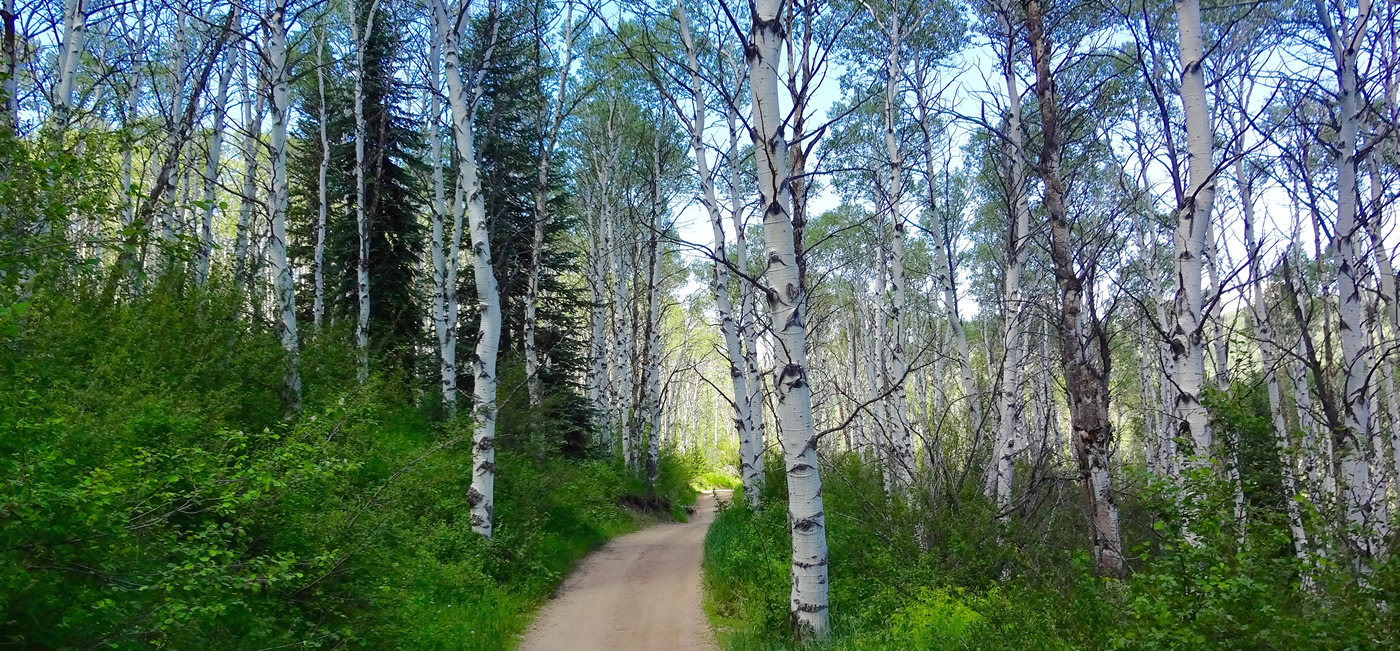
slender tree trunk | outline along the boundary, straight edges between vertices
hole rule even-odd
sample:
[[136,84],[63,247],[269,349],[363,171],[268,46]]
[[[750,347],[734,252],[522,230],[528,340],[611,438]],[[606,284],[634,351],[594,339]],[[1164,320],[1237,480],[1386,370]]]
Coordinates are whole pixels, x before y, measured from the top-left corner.
[[488,538],[492,535],[494,502],[495,456],[495,426],[498,413],[496,366],[502,322],[498,285],[491,264],[490,241],[474,144],[472,121],[482,92],[481,77],[490,64],[495,45],[499,18],[496,4],[491,5],[489,40],[482,64],[469,85],[463,81],[459,61],[461,20],[450,14],[444,0],[432,0],[435,25],[444,50],[449,103],[452,110],[455,140],[459,159],[458,184],[464,193],[471,240],[474,277],[480,309],[480,328],[473,361],[474,461],[471,486],[468,493],[473,531]]
[[361,31],[355,0],[348,0],[349,19],[355,52],[354,112],[355,134],[355,212],[359,247],[356,261],[358,309],[356,327],[356,343],[358,355],[357,379],[363,384],[367,379],[369,370],[369,357],[368,346],[371,304],[369,270],[370,240],[369,217],[366,212],[366,162],[365,141],[367,137],[367,125],[364,113],[364,96],[365,50],[372,35],[377,11],[378,0],[373,0],[366,14],[365,25]]
[[[712,285],[733,391],[733,422],[737,434],[744,494],[750,506],[758,507],[761,482],[759,451],[753,439],[753,424],[743,349],[730,300],[728,263],[729,259],[714,178],[709,167],[708,153],[703,138],[706,122],[704,97],[697,52],[690,33],[688,16],[683,3],[677,2],[676,13],[680,35],[687,57],[692,95],[693,114],[685,123],[691,137],[691,146],[714,242]],[[745,257],[740,250],[740,262]]]
[[[315,226],[315,245],[313,261],[314,288],[313,303],[313,324],[318,332],[322,325],[324,310],[324,263],[325,241],[327,232],[328,190],[327,179],[330,162],[330,145],[328,135],[328,122],[327,99],[325,90],[323,53],[326,37],[323,29],[317,40],[317,52],[316,69],[319,105],[319,132],[321,156],[318,171],[318,211]],[[434,121],[437,114],[435,110]]]
[[290,117],[289,84],[286,43],[287,33],[286,21],[287,0],[276,0],[268,20],[269,31],[267,56],[271,91],[272,166],[271,233],[269,252],[272,267],[276,275],[274,284],[280,312],[279,329],[286,358],[285,388],[290,411],[299,411],[301,406],[301,380],[299,370],[299,346],[297,330],[295,293],[293,273],[287,257],[286,217],[289,201],[286,164],[287,156],[287,130]]
[[1177,437],[1191,444],[1195,464],[1208,464],[1212,453],[1212,436],[1200,394],[1204,380],[1202,265],[1215,191],[1212,130],[1205,86],[1204,53],[1199,0],[1177,0],[1182,76],[1180,95],[1186,119],[1189,182],[1187,192],[1179,201],[1174,242],[1176,282],[1170,336],[1172,384],[1175,388],[1172,414]]
[[15,0],[4,0],[0,13],[0,23],[3,23],[3,34],[0,34],[0,47],[4,60],[4,80],[0,84],[0,98],[3,102],[0,112],[0,128],[8,129],[11,135],[17,134],[19,125],[18,76],[19,57],[17,43],[17,20]]
[[[736,327],[736,332],[742,344],[743,370],[746,392],[743,396],[750,419],[751,455],[749,461],[753,478],[754,500],[761,494],[765,478],[764,471],[766,448],[761,377],[759,373],[758,346],[758,318],[755,299],[756,287],[753,280],[763,273],[750,261],[742,196],[740,189],[740,164],[737,102],[727,104],[726,119],[729,141],[728,157],[730,214],[736,239],[735,248],[738,268],[748,277],[740,281],[740,306]],[[734,88],[737,93],[747,77],[747,67],[727,50],[723,53],[730,61],[734,74]]]
[[[226,59],[221,72],[214,102],[209,149],[204,172],[203,201],[203,213],[200,232],[200,246],[197,259],[196,282],[202,286],[207,280],[210,273],[214,245],[213,220],[215,206],[217,178],[222,155],[222,147],[229,92],[234,66],[231,53]],[[230,10],[235,14],[234,23],[237,24],[238,5],[234,4]]]
[[[62,36],[57,61],[53,102],[53,119],[60,136],[67,128],[71,117],[74,83],[81,61],[81,57],[85,48],[87,12],[87,0],[66,0],[63,21]],[[7,9],[11,24],[14,20],[13,6]]]
[[806,359],[806,329],[803,317],[803,290],[796,257],[789,181],[790,167],[782,123],[783,112],[778,101],[778,69],[783,39],[788,28],[784,0],[757,0],[752,4],[751,29],[746,50],[750,71],[752,137],[756,155],[767,262],[767,299],[777,341],[774,374],[778,411],[778,429],[782,440],[788,483],[788,507],[792,546],[790,615],[799,638],[823,639],[829,630],[828,561],[824,513]]
[[545,229],[548,218],[549,175],[552,158],[565,113],[567,82],[571,62],[573,35],[572,26],[573,4],[567,1],[565,17],[565,38],[558,82],[558,95],[549,129],[542,145],[537,184],[534,196],[534,222],[524,322],[524,346],[528,395],[532,406],[538,406],[542,399],[542,387],[539,375],[539,354],[536,338],[538,294],[543,261]]
[[[1109,455],[1112,433],[1109,419],[1106,374],[1089,359],[1081,342],[1087,341],[1081,330],[1081,314],[1084,308],[1084,281],[1076,272],[1069,242],[1070,234],[1063,183],[1060,173],[1061,124],[1059,100],[1051,70],[1051,45],[1045,33],[1041,0],[1023,0],[1027,23],[1027,37],[1036,74],[1036,92],[1041,114],[1043,141],[1039,167],[1045,189],[1043,203],[1048,214],[1051,239],[1051,255],[1062,300],[1059,325],[1065,381],[1070,401],[1071,424],[1080,472],[1091,511],[1092,544],[1097,568],[1103,575],[1122,576],[1125,568],[1119,531],[1118,512],[1113,496],[1109,468]],[[1088,340],[1092,346],[1102,344],[1103,333],[1095,332]]]
[[1005,146],[1008,163],[1004,172],[1011,214],[1008,220],[1009,229],[1003,293],[1004,309],[1004,329],[1003,348],[1005,356],[1001,371],[1000,394],[1001,417],[992,456],[993,469],[985,492],[994,499],[1003,519],[1009,516],[1015,457],[1018,451],[1016,434],[1024,404],[1021,371],[1026,355],[1021,326],[1024,307],[1020,284],[1020,276],[1028,258],[1029,208],[1025,190],[1025,154],[1021,132],[1021,98],[1015,72],[1015,32],[1010,23],[1011,8],[1006,0],[1002,0],[997,9],[998,24],[1005,33],[1005,58],[1002,66],[1007,98],[1007,110],[1003,122],[1008,141]]
[[1364,330],[1360,276],[1365,267],[1356,245],[1365,217],[1359,213],[1357,203],[1357,146],[1362,107],[1358,94],[1357,53],[1359,34],[1364,33],[1372,9],[1370,0],[1360,0],[1357,17],[1349,30],[1345,20],[1339,33],[1324,2],[1314,0],[1316,10],[1330,41],[1339,86],[1338,107],[1340,125],[1335,163],[1337,170],[1337,209],[1333,242],[1333,257],[1337,268],[1339,303],[1338,313],[1341,338],[1344,418],[1345,428],[1333,434],[1342,477],[1349,546],[1363,567],[1369,565],[1370,560],[1383,554],[1382,540],[1385,524],[1376,517],[1376,487],[1367,458],[1374,434],[1372,417],[1370,378],[1374,365]]
[[[235,244],[234,269],[235,280],[242,285],[250,300],[255,302],[252,295],[252,273],[249,269],[250,230],[254,207],[257,202],[257,169],[261,139],[261,125],[265,106],[264,77],[251,49],[244,49],[241,75],[243,79],[243,116],[244,140],[241,152],[244,164],[237,231]],[[249,71],[256,77],[256,81],[249,81]]]
[[909,421],[905,385],[906,365],[904,339],[906,335],[904,311],[906,302],[904,268],[905,219],[902,208],[903,182],[903,157],[895,134],[897,114],[902,104],[902,94],[899,90],[899,78],[903,69],[900,50],[902,37],[898,11],[891,14],[889,27],[890,49],[887,59],[884,115],[885,121],[885,142],[889,163],[890,194],[889,203],[891,227],[890,238],[890,268],[886,310],[889,323],[888,372],[886,377],[891,419],[890,446],[894,488],[904,492],[912,487],[916,463]]

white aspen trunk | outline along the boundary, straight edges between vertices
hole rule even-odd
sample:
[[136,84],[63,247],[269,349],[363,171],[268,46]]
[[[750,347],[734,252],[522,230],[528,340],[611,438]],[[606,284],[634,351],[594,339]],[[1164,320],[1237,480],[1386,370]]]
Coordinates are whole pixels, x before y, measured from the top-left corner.
[[[241,75],[243,79],[243,116],[244,140],[241,150],[244,164],[237,231],[235,244],[234,269],[235,281],[244,285],[245,291],[252,301],[252,273],[248,270],[251,221],[254,206],[257,201],[257,165],[261,140],[261,128],[266,96],[263,83],[264,76],[254,62],[255,58],[251,48],[244,50]],[[248,76],[250,71],[258,80],[250,81]]]
[[[321,156],[318,171],[318,211],[315,226],[315,245],[313,261],[314,288],[313,303],[313,324],[318,332],[322,325],[324,310],[324,253],[327,230],[328,192],[327,178],[330,162],[330,145],[328,137],[328,124],[329,117],[326,104],[327,100],[325,90],[323,53],[326,37],[323,29],[317,40],[317,51],[316,70],[319,105],[319,132]],[[432,117],[436,120],[437,110]],[[438,177],[440,189],[440,173]]]
[[[200,228],[200,247],[198,251],[196,267],[196,283],[202,285],[207,281],[210,273],[214,245],[213,222],[215,205],[217,180],[221,158],[228,99],[234,66],[231,53],[221,71],[214,101],[211,135],[204,173],[202,217]],[[236,3],[229,10],[235,12],[234,23],[238,22]],[[218,56],[217,51],[210,56]]]
[[455,271],[458,264],[457,248],[460,241],[462,211],[457,209],[457,201],[453,204],[454,225],[451,233],[452,245],[447,246],[444,233],[447,209],[443,164],[442,133],[438,120],[442,110],[440,94],[442,39],[435,37],[430,46],[429,59],[430,91],[428,128],[433,180],[433,197],[431,223],[431,248],[433,295],[431,315],[438,344],[440,388],[445,415],[450,419],[457,416],[456,322],[455,315],[456,296]]
[[524,347],[528,395],[531,406],[538,406],[542,399],[542,387],[539,375],[539,354],[536,339],[538,294],[547,219],[549,179],[550,166],[561,125],[565,115],[566,90],[571,59],[573,37],[572,26],[573,2],[567,2],[565,17],[565,38],[558,85],[558,97],[555,103],[550,127],[542,147],[537,184],[534,199],[534,222],[524,321]]
[[[744,399],[750,419],[751,450],[752,454],[750,461],[755,482],[755,498],[760,494],[765,481],[764,468],[766,449],[762,388],[758,358],[758,319],[755,295],[756,291],[755,280],[762,272],[750,260],[740,186],[740,173],[738,115],[736,106],[730,103],[726,115],[729,148],[728,152],[730,215],[736,238],[737,268],[743,270],[748,277],[740,281],[740,309],[735,328],[742,344],[743,364],[746,392]],[[741,88],[748,69],[726,50],[725,55],[732,60],[736,89]]]
[[660,342],[661,311],[660,298],[660,266],[662,253],[660,249],[661,217],[661,163],[662,129],[667,122],[664,109],[658,109],[653,139],[649,200],[650,206],[649,234],[646,242],[648,266],[646,286],[647,290],[648,308],[646,330],[646,364],[643,370],[642,403],[639,408],[637,433],[646,436],[646,460],[645,465],[647,484],[653,491],[659,474],[660,366],[661,349]]
[[788,484],[788,510],[792,544],[790,613],[798,639],[823,639],[829,631],[828,559],[822,491],[811,405],[811,392],[806,365],[806,329],[803,317],[803,292],[795,250],[793,224],[791,220],[790,169],[778,95],[778,68],[788,21],[784,0],[756,0],[752,6],[750,34],[746,48],[750,71],[752,137],[757,163],[766,253],[767,299],[775,337],[780,345],[775,346],[774,384],[778,407],[778,429],[783,448]]
[[1214,378],[1218,391],[1228,392],[1230,385],[1228,354],[1229,348],[1228,335],[1224,326],[1223,305],[1222,295],[1224,288],[1219,275],[1220,262],[1218,258],[1219,250],[1214,224],[1210,222],[1207,226],[1205,237],[1206,249],[1205,266],[1210,289],[1211,306],[1208,320],[1212,329],[1211,341],[1214,365]]
[[1014,478],[1014,459],[1018,451],[1016,434],[1024,404],[1020,373],[1026,357],[1021,325],[1024,306],[1020,286],[1020,276],[1028,258],[1029,208],[1025,190],[1025,155],[1021,132],[1021,99],[1015,72],[1016,34],[1010,23],[1011,10],[1008,2],[1002,0],[997,9],[998,24],[1006,34],[1003,73],[1007,99],[1007,111],[1004,118],[1008,164],[1005,179],[1010,195],[1009,237],[1003,290],[1004,314],[1004,360],[1001,371],[1001,417],[993,449],[993,472],[989,473],[988,497],[993,497],[1003,519],[1007,518]]
[[892,12],[889,26],[890,49],[887,60],[884,116],[885,120],[885,145],[889,157],[891,240],[888,294],[886,298],[886,309],[889,322],[887,384],[891,429],[889,442],[893,487],[900,492],[911,488],[916,464],[907,408],[904,312],[906,302],[904,268],[905,219],[902,207],[903,181],[903,156],[895,136],[897,113],[903,100],[898,85],[903,68],[900,52],[902,34],[897,12]]
[[[1384,321],[1389,322],[1391,338],[1400,337],[1400,298],[1397,294],[1395,277],[1388,249],[1380,235],[1383,225],[1384,188],[1380,173],[1381,157],[1379,152],[1373,151],[1368,159],[1369,191],[1372,217],[1365,223],[1377,263],[1379,285],[1384,303]],[[1385,398],[1389,427],[1377,431],[1383,436],[1387,431],[1392,453],[1391,462],[1392,476],[1400,487],[1400,396],[1396,395],[1395,369],[1396,365],[1393,355],[1385,361],[1383,368]]]
[[1360,0],[1352,29],[1348,29],[1345,8],[1340,33],[1333,24],[1327,7],[1319,0],[1314,4],[1331,46],[1339,86],[1338,107],[1340,125],[1335,163],[1337,170],[1337,209],[1333,245],[1334,261],[1337,267],[1339,303],[1338,312],[1342,353],[1342,372],[1345,431],[1334,433],[1344,497],[1348,542],[1361,568],[1369,567],[1369,560],[1383,555],[1382,537],[1386,525],[1375,516],[1376,488],[1367,457],[1374,436],[1369,379],[1374,365],[1362,321],[1363,306],[1359,278],[1365,266],[1356,247],[1360,229],[1357,201],[1357,146],[1362,107],[1358,92],[1356,41],[1366,28],[1371,9],[1371,0]]
[[365,209],[366,197],[365,140],[367,136],[367,127],[364,111],[364,51],[373,32],[378,0],[372,0],[365,21],[365,26],[361,34],[355,0],[348,0],[347,5],[352,38],[355,50],[355,78],[353,99],[355,130],[355,181],[356,185],[355,210],[359,246],[356,263],[358,307],[356,329],[356,341],[358,356],[357,378],[362,385],[368,378],[369,366],[368,344],[370,321],[369,257],[370,253],[370,235],[368,219]]
[[[982,426],[983,420],[980,401],[977,393],[965,331],[957,304],[955,252],[952,247],[952,239],[943,226],[943,221],[937,214],[937,193],[934,154],[927,130],[923,129],[925,138],[924,149],[925,166],[928,183],[928,208],[933,215],[936,241],[933,245],[934,265],[932,273],[936,283],[941,292],[950,335],[955,346],[956,360],[969,428],[976,430]],[[919,108],[923,122],[928,123],[922,87],[916,84]]]
[[605,433],[611,433],[611,421],[606,387],[609,377],[607,330],[605,238],[604,233],[605,219],[600,216],[602,207],[597,204],[606,203],[608,182],[605,166],[600,166],[597,172],[599,176],[597,199],[590,204],[591,193],[584,193],[585,213],[591,226],[589,233],[589,255],[587,267],[590,296],[590,315],[591,329],[589,374],[587,386],[590,403],[601,422],[598,430]]
[[474,144],[472,122],[482,91],[481,78],[490,63],[496,42],[498,20],[496,4],[491,5],[491,32],[481,68],[468,86],[462,79],[459,63],[461,20],[449,14],[444,0],[432,0],[435,22],[444,50],[449,103],[452,109],[455,140],[459,158],[458,184],[464,195],[471,240],[474,278],[480,307],[480,329],[473,362],[474,389],[473,394],[475,427],[473,437],[474,462],[468,500],[471,507],[471,524],[473,531],[488,538],[492,535],[494,503],[495,455],[495,425],[498,412],[496,366],[502,323],[498,286],[491,264],[490,242]]
[[1204,354],[1202,342],[1202,263],[1215,192],[1212,130],[1206,92],[1204,68],[1204,51],[1199,0],[1176,0],[1182,75],[1180,93],[1187,131],[1189,184],[1178,206],[1174,238],[1175,286],[1170,337],[1172,383],[1176,394],[1170,402],[1175,436],[1190,443],[1195,464],[1209,464],[1213,443],[1206,411],[1200,400],[1204,377]]
[[[179,219],[179,178],[178,171],[181,147],[180,136],[183,125],[183,114],[181,107],[184,94],[185,76],[185,69],[187,65],[188,47],[186,32],[186,19],[184,9],[176,7],[177,21],[175,36],[175,50],[169,76],[169,131],[167,137],[167,149],[175,153],[174,157],[177,162],[170,176],[169,202],[162,216],[161,240],[163,245],[170,246],[175,237]],[[163,257],[162,272],[167,271],[169,265],[174,259],[170,251],[166,250],[161,252]],[[270,43],[265,43],[265,47],[271,48]]]
[[279,328],[286,359],[285,383],[289,408],[293,412],[301,410],[301,380],[299,370],[299,351],[293,271],[287,257],[286,217],[289,201],[286,164],[287,156],[287,129],[290,117],[289,90],[286,43],[287,33],[286,20],[287,0],[275,0],[268,21],[267,57],[271,92],[272,166],[271,233],[269,244],[269,255],[272,268],[276,274],[274,284],[280,314]]
[[[74,83],[85,45],[87,12],[86,0],[66,0],[64,14],[62,40],[58,56],[53,102],[53,116],[60,134],[67,128],[72,108]],[[7,15],[14,16],[12,5]]]
[[[687,55],[692,93],[693,114],[688,120],[682,119],[691,137],[690,142],[703,195],[703,202],[709,218],[714,242],[712,285],[733,391],[733,423],[737,434],[740,457],[740,470],[745,497],[750,506],[758,507],[762,480],[760,450],[753,439],[753,425],[748,378],[744,368],[744,353],[729,294],[728,252],[714,179],[709,166],[708,153],[703,138],[706,122],[704,97],[697,52],[690,33],[688,15],[682,2],[676,2],[676,13],[680,36]],[[741,265],[746,253],[740,248]]]

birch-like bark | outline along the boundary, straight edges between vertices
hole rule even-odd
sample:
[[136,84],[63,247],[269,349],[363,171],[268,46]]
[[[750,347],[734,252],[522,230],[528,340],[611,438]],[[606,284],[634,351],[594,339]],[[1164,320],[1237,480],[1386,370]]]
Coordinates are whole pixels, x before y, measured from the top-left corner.
[[1014,460],[1018,451],[1016,434],[1024,406],[1021,371],[1026,355],[1021,326],[1024,306],[1020,285],[1020,276],[1028,258],[1029,222],[1029,208],[1025,190],[1025,153],[1022,139],[1021,99],[1015,72],[1015,32],[1010,23],[1011,9],[1008,0],[1002,0],[997,7],[997,21],[1005,35],[1005,58],[1002,63],[1007,103],[1004,125],[1007,141],[1005,146],[1008,164],[1004,172],[1011,210],[1003,291],[1004,313],[1004,329],[1003,348],[1005,356],[1001,371],[1000,396],[1001,417],[993,449],[993,468],[985,492],[993,498],[1003,519],[1008,518],[1014,472]]
[[[751,421],[751,463],[755,484],[755,495],[761,493],[765,477],[764,470],[766,447],[762,389],[758,356],[758,316],[756,306],[756,286],[750,279],[757,278],[762,271],[750,260],[742,196],[740,192],[740,171],[738,113],[737,100],[728,104],[726,122],[729,140],[728,156],[730,215],[736,239],[735,247],[738,266],[748,278],[740,282],[740,307],[735,329],[743,345],[743,369],[747,392],[744,396]],[[723,54],[732,66],[735,93],[742,87],[747,77],[747,67],[727,48]]]
[[[166,246],[170,246],[175,236],[179,207],[178,187],[179,183],[178,169],[184,146],[181,136],[185,128],[181,106],[184,96],[185,77],[188,60],[188,43],[186,31],[186,17],[183,8],[175,7],[177,15],[173,61],[168,75],[169,93],[169,129],[167,137],[167,149],[174,153],[174,165],[169,176],[169,201],[161,219],[161,241]],[[168,266],[174,259],[169,250],[163,251],[162,271],[169,271]],[[192,98],[191,104],[198,99]],[[271,47],[266,42],[264,47]]]
[[[315,226],[315,245],[313,261],[314,288],[313,303],[313,324],[317,332],[321,328],[324,310],[324,254],[327,229],[328,197],[327,179],[330,161],[330,146],[328,136],[328,124],[327,99],[325,90],[323,53],[326,37],[323,29],[317,39],[316,68],[319,108],[319,132],[321,156],[318,171],[318,211]],[[433,112],[436,119],[437,112]]]
[[889,203],[891,228],[888,292],[885,298],[888,323],[888,364],[886,381],[889,394],[888,407],[891,422],[890,445],[893,488],[904,492],[912,487],[916,463],[908,413],[905,385],[906,365],[904,340],[906,335],[904,311],[906,302],[904,268],[905,219],[902,206],[903,184],[903,156],[895,135],[896,122],[902,102],[902,95],[899,90],[899,78],[902,73],[901,46],[902,37],[898,11],[891,13],[887,32],[890,42],[886,65],[886,84],[884,101],[885,142],[889,163],[890,194]]
[[267,20],[268,29],[267,50],[271,96],[272,185],[271,210],[271,233],[269,245],[269,258],[275,274],[274,286],[279,306],[279,329],[286,359],[285,387],[289,409],[294,412],[299,411],[301,406],[301,385],[294,281],[292,269],[287,257],[286,217],[289,201],[286,163],[287,159],[287,130],[290,117],[289,92],[289,77],[287,67],[287,27],[285,23],[288,0],[275,0],[271,13]]
[[[925,140],[923,149],[928,187],[928,208],[933,216],[935,242],[931,247],[934,254],[934,266],[932,273],[943,298],[944,313],[949,325],[949,333],[954,343],[959,376],[969,427],[978,430],[983,424],[981,403],[977,392],[965,330],[958,306],[956,282],[956,258],[951,234],[947,232],[944,221],[938,214],[938,193],[932,144],[929,130],[926,125],[922,130]],[[916,84],[915,89],[921,122],[928,126],[927,105],[922,84]]]
[[1204,73],[1204,51],[1199,0],[1176,0],[1182,74],[1180,94],[1187,125],[1189,187],[1178,204],[1174,237],[1175,287],[1170,335],[1172,383],[1176,394],[1170,404],[1176,437],[1191,444],[1195,464],[1209,464],[1213,441],[1201,395],[1204,380],[1202,266],[1215,192],[1213,148],[1214,133],[1211,128]]
[[346,0],[352,39],[355,50],[355,76],[353,101],[355,130],[355,212],[359,247],[356,262],[358,309],[356,327],[356,343],[358,355],[357,379],[363,384],[368,378],[369,364],[368,344],[370,321],[369,257],[370,253],[370,235],[366,203],[366,161],[365,142],[367,135],[367,125],[364,113],[364,79],[365,49],[373,33],[378,0],[373,0],[366,15],[364,27],[361,31],[355,0]]
[[[66,0],[64,14],[62,40],[58,56],[53,102],[53,120],[61,135],[67,128],[72,108],[74,83],[85,44],[87,28],[87,0]],[[7,15],[14,16],[12,5]]]
[[[244,164],[234,256],[234,271],[235,281],[243,285],[245,293],[252,301],[252,273],[248,270],[251,219],[257,199],[257,170],[261,137],[261,125],[265,108],[265,77],[262,73],[250,48],[244,50],[241,75],[243,79],[243,118],[244,140],[241,150]],[[249,79],[250,72],[257,78],[254,82]]]
[[697,52],[690,32],[688,16],[683,3],[677,1],[676,12],[680,37],[687,56],[693,111],[689,119],[681,118],[690,134],[690,142],[703,195],[703,201],[711,226],[713,241],[713,258],[712,289],[729,368],[733,393],[733,422],[739,441],[740,469],[745,497],[750,506],[758,507],[761,483],[759,451],[753,439],[753,424],[743,349],[730,300],[728,263],[729,259],[714,178],[709,166],[708,152],[703,139],[706,122],[705,102]]
[[434,38],[429,51],[429,74],[432,78],[429,103],[430,118],[427,124],[432,161],[433,197],[431,223],[431,245],[433,294],[432,301],[432,317],[438,343],[440,388],[445,414],[450,419],[457,415],[457,395],[456,338],[457,322],[456,279],[461,232],[462,212],[454,200],[451,245],[447,245],[444,231],[447,217],[447,207],[443,165],[442,132],[438,120],[442,110],[440,94],[442,39]]
[[496,4],[492,3],[490,36],[481,66],[469,83],[463,82],[459,60],[464,7],[449,13],[445,0],[431,0],[438,37],[443,47],[449,104],[452,110],[455,140],[459,160],[458,183],[464,194],[471,240],[474,277],[480,309],[480,328],[473,361],[474,388],[473,393],[474,420],[472,480],[468,495],[473,531],[488,538],[492,535],[494,503],[495,455],[495,426],[498,413],[496,366],[502,322],[498,285],[491,264],[490,241],[474,144],[472,121],[482,93],[481,79],[490,63],[496,42],[498,19]]
[[534,220],[524,322],[524,347],[528,395],[531,406],[539,406],[543,391],[539,373],[539,354],[536,339],[538,296],[547,219],[550,168],[561,125],[565,116],[567,83],[571,61],[573,37],[572,23],[573,3],[567,1],[565,16],[565,37],[556,98],[550,126],[542,144],[537,183],[534,195]]
[[[648,321],[646,325],[646,360],[643,389],[644,426],[636,428],[639,433],[645,432],[647,439],[646,477],[648,486],[654,490],[659,473],[660,432],[659,428],[661,391],[660,386],[661,356],[660,332],[661,322],[660,284],[661,276],[661,263],[660,236],[662,227],[661,218],[662,129],[666,122],[664,110],[658,110],[657,121],[653,136],[650,202],[649,236],[646,243],[648,259],[647,290],[648,302]],[[643,418],[639,415],[639,423]]]
[[778,408],[778,428],[782,442],[788,483],[788,508],[792,545],[790,613],[798,638],[823,639],[829,631],[828,564],[824,511],[808,376],[803,292],[795,249],[789,180],[790,168],[778,94],[780,49],[789,24],[784,0],[756,0],[751,6],[751,26],[746,51],[750,72],[752,138],[756,156],[766,253],[766,293],[776,341],[774,379]]
[[1060,108],[1055,82],[1051,72],[1051,44],[1045,33],[1041,0],[1023,0],[1027,24],[1027,38],[1036,75],[1035,89],[1040,109],[1043,138],[1039,169],[1044,185],[1044,205],[1049,218],[1051,253],[1062,301],[1059,322],[1063,371],[1070,402],[1071,424],[1080,474],[1091,510],[1092,546],[1098,572],[1111,576],[1122,576],[1125,568],[1119,531],[1118,510],[1113,498],[1109,466],[1112,431],[1108,413],[1107,377],[1093,363],[1081,342],[1088,341],[1092,346],[1101,343],[1101,333],[1087,339],[1081,329],[1085,285],[1075,269],[1069,241],[1070,234],[1063,181],[1060,172],[1062,142]]
[[1375,516],[1376,488],[1367,457],[1375,434],[1371,410],[1370,379],[1374,365],[1364,328],[1360,277],[1365,266],[1357,246],[1365,217],[1357,209],[1357,147],[1363,107],[1358,93],[1357,50],[1371,13],[1371,0],[1359,0],[1357,17],[1352,21],[1344,8],[1341,26],[1334,25],[1327,5],[1320,0],[1315,0],[1314,5],[1331,47],[1338,84],[1338,118],[1340,123],[1335,164],[1337,171],[1337,209],[1333,243],[1333,255],[1337,270],[1339,302],[1338,310],[1342,355],[1343,400],[1345,429],[1333,434],[1343,486],[1348,542],[1360,565],[1367,566],[1370,559],[1383,555],[1382,536],[1386,525]]
[[[214,243],[213,226],[217,180],[221,158],[228,99],[234,66],[230,52],[221,71],[214,101],[211,135],[203,177],[203,213],[200,228],[200,245],[197,256],[196,273],[196,284],[203,285],[207,280],[210,273]],[[234,12],[233,23],[238,24],[238,4],[233,4],[230,10]]]
[[[1242,143],[1237,139],[1233,154],[1235,175],[1241,200],[1249,276],[1253,298],[1251,305],[1260,347],[1261,365],[1265,373],[1270,410],[1280,464],[1282,481],[1287,500],[1285,505],[1296,555],[1306,569],[1310,565],[1307,533],[1303,523],[1293,457],[1291,453],[1290,437],[1278,374],[1279,356],[1268,312],[1260,265],[1261,252],[1255,234],[1255,217],[1253,207],[1253,179],[1246,174]],[[1306,589],[1313,584],[1311,575],[1305,571],[1301,582]]]

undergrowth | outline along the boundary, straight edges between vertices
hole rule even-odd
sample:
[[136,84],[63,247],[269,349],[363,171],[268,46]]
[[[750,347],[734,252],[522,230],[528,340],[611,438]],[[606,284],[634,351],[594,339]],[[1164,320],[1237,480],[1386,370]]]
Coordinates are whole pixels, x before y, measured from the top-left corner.
[[[504,413],[499,437],[495,537],[488,541],[471,532],[466,495],[473,464],[467,423],[437,420],[404,378],[377,376],[357,387],[348,333],[331,330],[306,336],[302,364],[307,396],[302,414],[288,418],[279,395],[283,361],[277,337],[268,327],[249,327],[234,291],[157,287],[130,305],[107,308],[94,299],[37,294],[25,305],[23,322],[0,332],[0,584],[0,644],[29,648],[205,648],[334,647],[510,649],[538,606],[579,558],[609,538],[666,514],[629,509],[620,499],[646,487],[607,456],[533,449],[539,421]],[[695,463],[666,453],[655,497],[680,507],[694,500]]]

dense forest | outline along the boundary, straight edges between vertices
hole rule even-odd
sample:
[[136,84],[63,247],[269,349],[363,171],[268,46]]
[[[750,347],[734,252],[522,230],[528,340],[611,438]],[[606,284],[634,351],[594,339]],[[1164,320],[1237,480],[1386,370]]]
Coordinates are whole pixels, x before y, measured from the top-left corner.
[[21,648],[514,648],[575,563],[616,536],[693,517],[698,492],[729,487],[703,543],[703,611],[721,648],[1394,648],[1400,644],[1400,559],[1392,555],[1400,506],[1400,301],[1391,252],[1400,246],[1400,2],[1365,0],[323,0],[3,0],[0,93],[0,644]]

